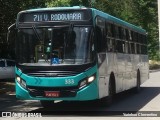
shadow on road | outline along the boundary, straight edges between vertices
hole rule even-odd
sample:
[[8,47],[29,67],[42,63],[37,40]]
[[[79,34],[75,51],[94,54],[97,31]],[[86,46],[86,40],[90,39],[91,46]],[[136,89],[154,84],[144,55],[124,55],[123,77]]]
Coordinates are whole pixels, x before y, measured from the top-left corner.
[[0,95],[5,94],[14,93],[15,91],[15,84],[13,79],[10,79],[6,80],[0,80]]
[[[78,115],[87,116],[97,116],[116,115],[123,115],[124,112],[130,112],[135,113],[145,106],[148,103],[157,96],[160,92],[160,88],[158,87],[142,87],[142,89],[140,93],[138,94],[133,93],[130,89],[130,91],[126,91],[116,95],[113,104],[109,107],[103,106],[99,106],[93,102],[61,102],[57,103],[51,108],[40,108],[29,112],[41,112],[43,116],[44,115],[61,115],[74,116]],[[155,111],[157,110],[153,110],[151,111]]]

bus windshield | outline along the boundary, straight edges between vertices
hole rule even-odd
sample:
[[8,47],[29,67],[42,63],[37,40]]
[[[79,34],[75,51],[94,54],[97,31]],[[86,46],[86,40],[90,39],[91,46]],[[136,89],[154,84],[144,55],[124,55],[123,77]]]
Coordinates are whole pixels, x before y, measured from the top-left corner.
[[93,40],[91,39],[92,29],[91,27],[81,27],[75,26],[73,27],[59,27],[47,28],[49,27],[41,28],[34,28],[36,27],[19,29],[18,34],[18,38],[16,44],[16,52],[17,60],[18,64],[22,65],[37,66],[42,66],[59,65],[64,64],[62,65],[79,64],[84,64],[89,63],[93,61]]

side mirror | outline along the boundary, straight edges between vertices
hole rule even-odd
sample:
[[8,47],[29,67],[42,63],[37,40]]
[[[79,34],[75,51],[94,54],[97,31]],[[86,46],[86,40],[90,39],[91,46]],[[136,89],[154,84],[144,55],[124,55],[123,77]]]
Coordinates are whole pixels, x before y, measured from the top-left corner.
[[7,42],[8,42],[12,39],[9,39],[13,37],[12,36],[13,34],[11,33],[15,33],[16,25],[15,23],[13,24],[9,27],[8,28],[7,38]]
[[8,50],[8,55],[13,59],[15,59],[15,45],[16,37],[17,33],[16,24],[12,24],[8,29],[7,38],[7,42],[8,46],[7,44]]

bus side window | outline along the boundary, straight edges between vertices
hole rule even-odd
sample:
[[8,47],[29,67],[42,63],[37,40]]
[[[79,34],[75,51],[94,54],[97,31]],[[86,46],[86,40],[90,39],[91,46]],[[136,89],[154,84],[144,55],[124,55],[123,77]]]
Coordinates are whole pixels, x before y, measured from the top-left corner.
[[103,36],[104,36],[104,30],[101,28],[97,26],[96,28],[97,42],[97,51],[100,52],[105,52],[106,50],[106,45],[105,40]]
[[126,33],[124,28],[122,28],[122,39],[125,40],[126,40]]
[[131,41],[132,40],[131,31],[129,29],[129,40]]
[[142,45],[144,43],[142,35],[143,34],[139,34],[139,41]]
[[114,37],[114,30],[113,32],[114,26],[115,25],[108,23],[106,23],[106,36],[107,50],[109,52],[113,52],[114,50],[114,40],[113,35]]
[[118,27],[119,33],[119,38],[122,39],[123,37],[122,31],[122,27]]
[[115,26],[115,38],[119,38],[119,31],[117,26]]
[[131,54],[135,54],[135,44],[133,43],[131,43]]
[[97,51],[100,52],[106,52],[106,51],[107,46],[106,48],[107,43],[106,45],[105,34],[105,30],[106,32],[105,27],[105,20],[102,18],[98,16],[96,19],[96,27],[95,31],[97,36]]
[[138,33],[136,32],[135,34],[136,42],[139,42],[138,38],[139,39],[138,37]]
[[126,34],[125,32],[126,35],[126,39],[128,42],[129,38],[129,33],[128,29],[125,29]]
[[140,52],[141,50],[140,51],[140,46],[137,42],[136,47],[137,52],[136,50],[137,54],[138,54],[142,53]]
[[106,24],[107,32],[107,37],[112,37],[111,24],[109,23]]
[[125,42],[121,40],[117,40],[116,43],[116,49],[118,53],[124,53],[125,51]]
[[115,25],[113,24],[111,24],[111,30],[113,39],[116,35],[115,30]]
[[131,35],[132,39],[131,39],[133,43],[134,39],[134,33],[135,32],[131,31]]

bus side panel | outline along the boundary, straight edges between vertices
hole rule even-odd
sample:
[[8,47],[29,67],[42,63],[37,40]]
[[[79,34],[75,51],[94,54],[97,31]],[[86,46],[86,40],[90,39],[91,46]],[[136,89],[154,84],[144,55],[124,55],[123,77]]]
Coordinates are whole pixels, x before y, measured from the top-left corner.
[[125,78],[123,90],[127,90],[131,88],[135,87],[136,83],[136,69],[135,71],[136,67],[135,69],[136,64],[135,59],[136,61],[136,58],[134,54],[125,54],[126,63],[125,68]]
[[[116,94],[117,93],[121,91],[122,91],[122,79],[123,81],[122,76],[123,75],[119,72],[118,74],[118,68],[119,66],[119,71],[121,71],[121,69],[124,69],[124,65],[123,65],[122,61],[118,62],[117,58],[117,54],[109,52],[110,53],[100,53],[98,54],[99,74],[99,98],[104,98],[102,97],[108,96],[108,94],[109,82],[111,73],[113,73],[115,77]],[[121,65],[122,63],[122,67]]]
[[139,62],[138,66],[139,66],[140,73],[141,83],[142,85],[148,78],[149,80],[149,69],[148,56],[146,55],[140,55]]
[[109,73],[108,73],[111,66],[109,66],[110,64],[109,65],[110,60],[109,62],[108,57],[109,55],[111,58],[111,54],[101,53],[99,53],[98,56],[98,65],[99,79],[98,77],[99,81],[99,98],[102,98],[108,95],[108,85],[109,77]]

